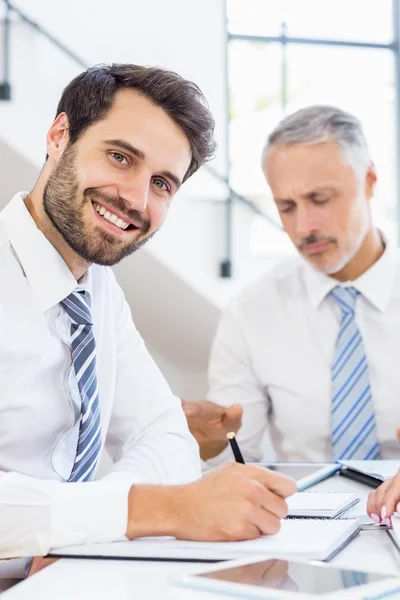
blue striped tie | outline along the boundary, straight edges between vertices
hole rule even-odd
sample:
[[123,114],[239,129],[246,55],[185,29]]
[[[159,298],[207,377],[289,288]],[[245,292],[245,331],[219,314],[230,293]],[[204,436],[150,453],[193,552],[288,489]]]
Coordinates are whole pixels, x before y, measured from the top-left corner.
[[96,347],[93,332],[93,325],[88,300],[84,291],[74,291],[61,302],[71,321],[70,339],[73,365],[81,400],[81,415],[77,450],[71,474],[68,481],[73,482],[90,480],[94,474],[100,453],[101,439],[100,407],[96,371]]
[[341,316],[340,327],[336,344],[332,369],[332,442],[334,459],[379,459],[380,453],[375,420],[375,414],[372,399],[367,360],[361,335],[355,319],[355,308],[356,298],[360,294],[355,288],[337,286],[330,293],[341,309]]

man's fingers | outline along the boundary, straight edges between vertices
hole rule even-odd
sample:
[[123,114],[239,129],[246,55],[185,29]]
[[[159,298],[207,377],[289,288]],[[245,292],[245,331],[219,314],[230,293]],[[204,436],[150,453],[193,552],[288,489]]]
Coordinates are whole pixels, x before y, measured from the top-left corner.
[[241,468],[247,470],[247,477],[254,479],[261,483],[266,488],[283,498],[293,495],[297,490],[297,486],[294,480],[283,474],[271,471],[269,469],[254,465],[239,465],[235,463],[235,468]]
[[191,427],[196,428],[203,429],[211,426],[215,432],[221,430],[220,435],[224,437],[229,431],[233,431],[237,432],[241,425],[243,408],[240,404],[233,405],[227,409],[209,400],[187,401],[182,401],[182,407],[186,417],[190,423]]
[[266,473],[266,481],[264,485],[269,489],[284,498],[286,498],[292,495],[297,492],[297,485],[295,481],[291,478],[283,474],[275,472],[265,469]]
[[184,413],[187,418],[192,418],[198,416],[199,411],[197,402],[189,401],[182,401],[182,406]]
[[224,417],[223,424],[226,430],[226,432],[233,431],[236,433],[240,428],[242,423],[243,409],[242,405],[238,404],[235,404],[226,409],[226,412]]
[[221,418],[224,416],[226,408],[207,400],[200,400],[198,401],[182,401],[182,406],[186,417],[193,419],[202,419],[206,422],[210,420]]
[[272,514],[279,519],[282,519],[286,517],[288,513],[288,507],[285,501],[281,496],[277,496],[276,494],[269,490],[264,488],[264,491],[262,504],[263,508]]
[[243,413],[243,406],[240,404],[236,404],[229,406],[226,410],[226,417],[230,419],[242,419]]
[[257,526],[262,535],[274,535],[279,532],[281,525],[280,519],[275,515],[261,507],[255,507],[252,518],[253,523]]
[[286,517],[288,513],[288,506],[284,499],[265,487],[258,481],[254,479],[254,480],[247,482],[247,497],[254,506],[263,508],[268,511],[279,519],[282,519]]

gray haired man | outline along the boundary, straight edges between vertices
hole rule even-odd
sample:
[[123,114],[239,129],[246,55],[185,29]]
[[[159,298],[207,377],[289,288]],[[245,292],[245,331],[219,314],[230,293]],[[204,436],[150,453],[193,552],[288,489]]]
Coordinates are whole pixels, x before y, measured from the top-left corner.
[[263,168],[284,228],[300,255],[277,266],[234,298],[224,312],[214,342],[210,362],[208,400],[184,404],[190,428],[200,444],[202,457],[212,465],[231,458],[224,437],[226,430],[239,430],[237,437],[245,459],[256,462],[262,458],[261,441],[267,433],[279,460],[320,461],[324,460],[393,458],[398,456],[397,428],[400,424],[400,345],[400,279],[399,256],[375,225],[371,215],[371,203],[377,178],[360,122],[352,115],[331,106],[313,106],[299,111],[283,120],[269,136],[262,158]]

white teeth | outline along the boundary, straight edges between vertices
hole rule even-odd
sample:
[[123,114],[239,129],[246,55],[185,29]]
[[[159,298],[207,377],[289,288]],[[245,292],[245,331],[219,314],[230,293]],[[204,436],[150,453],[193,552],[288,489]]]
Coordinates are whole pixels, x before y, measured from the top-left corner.
[[101,215],[107,220],[114,224],[120,228],[125,230],[128,226],[129,228],[129,223],[126,222],[120,218],[118,218],[115,214],[111,213],[108,211],[103,207],[95,203],[94,202],[94,206],[97,212]]

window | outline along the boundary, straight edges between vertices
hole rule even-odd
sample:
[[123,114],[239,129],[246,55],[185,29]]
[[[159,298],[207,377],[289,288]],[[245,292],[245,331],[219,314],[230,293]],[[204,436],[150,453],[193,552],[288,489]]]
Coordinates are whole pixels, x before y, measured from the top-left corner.
[[[279,224],[279,219],[261,171],[260,157],[267,135],[283,116],[310,104],[331,104],[353,113],[361,120],[378,174],[378,184],[373,204],[373,211],[377,222],[390,239],[397,241],[397,207],[396,178],[397,162],[395,146],[396,119],[395,110],[395,53],[389,44],[392,36],[391,1],[342,0],[330,3],[317,0],[288,0],[277,3],[271,0],[228,0],[229,47],[230,125],[230,152],[231,166],[230,181],[233,188],[256,203]],[[264,219],[255,216],[252,243],[253,252],[267,254],[288,252],[291,243]],[[317,45],[308,39],[302,39],[302,43],[292,43],[291,36],[316,38],[321,42]],[[286,24],[287,43],[282,43],[280,26],[283,20]],[[365,42],[365,47],[353,46],[352,42]],[[345,45],[330,45],[336,39]],[[253,35],[264,36],[253,41]]]
[[392,5],[391,0],[282,0],[278,2],[270,0],[227,0],[229,33],[243,35],[279,36],[281,32],[281,23],[285,22],[290,36],[336,39],[356,41],[388,43],[393,40],[392,15]]

